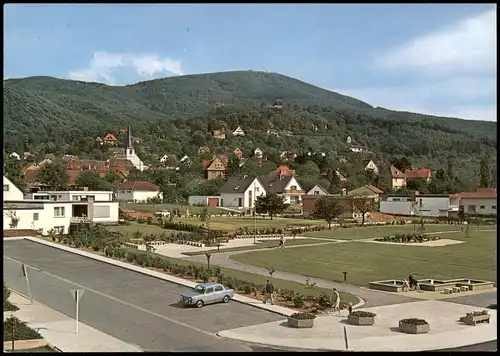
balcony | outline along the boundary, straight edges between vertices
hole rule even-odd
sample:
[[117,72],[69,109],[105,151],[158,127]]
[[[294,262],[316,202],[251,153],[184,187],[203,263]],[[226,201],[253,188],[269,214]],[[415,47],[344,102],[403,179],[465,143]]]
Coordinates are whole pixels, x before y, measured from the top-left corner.
[[459,210],[459,205],[449,205],[449,211],[456,212],[460,211]]
[[87,217],[71,217],[70,219],[70,223],[78,224],[85,223],[90,223],[90,219]]
[[283,192],[288,195],[302,195],[306,193],[304,190],[292,189],[287,189]]

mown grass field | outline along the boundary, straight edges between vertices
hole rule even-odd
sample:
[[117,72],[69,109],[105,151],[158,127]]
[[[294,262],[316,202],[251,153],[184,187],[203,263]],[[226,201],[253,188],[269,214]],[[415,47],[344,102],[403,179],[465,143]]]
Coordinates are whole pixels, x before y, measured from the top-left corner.
[[[218,253],[237,251],[249,251],[257,249],[270,248],[268,249],[278,248],[279,240],[263,240],[254,245],[243,246],[231,248],[221,248],[219,252],[217,249],[201,251],[191,252],[187,252],[183,254],[191,256],[199,255],[203,255],[207,252],[214,253]],[[298,239],[294,240],[290,238],[286,240],[285,247],[298,245],[313,244],[329,242],[323,240],[307,239]]]
[[[342,282],[343,278],[343,271],[348,272],[347,282],[356,285],[366,285],[371,281],[406,278],[411,272],[416,278],[433,278],[438,279],[467,278],[496,281],[497,257],[496,231],[482,231],[471,229],[467,238],[461,233],[449,233],[438,235],[443,239],[452,239],[464,241],[464,243],[439,247],[410,246],[381,244],[368,242],[341,242],[336,244],[297,248],[244,253],[231,256],[231,259],[248,264],[265,267],[270,265],[277,270]],[[481,227],[485,230],[493,230],[497,227]],[[380,233],[370,233],[374,237]]]
[[124,237],[129,238],[133,238],[135,233],[139,232],[143,234],[161,234],[165,233],[169,234],[176,231],[172,230],[167,230],[157,225],[141,224],[135,221],[131,221],[129,225],[113,225],[107,226],[107,229],[111,231],[116,231],[121,233]]
[[[394,236],[395,234],[410,233],[414,232],[415,227],[411,224],[407,224],[405,225],[393,225],[371,226],[347,228],[337,228],[330,230],[303,233],[302,236],[328,238],[342,240],[355,240],[381,237],[388,236]],[[427,224],[425,227],[425,233],[448,231],[460,231],[460,226],[451,224]],[[497,228],[493,226],[470,226],[469,231],[474,230],[487,230]],[[418,225],[416,227],[418,231]]]

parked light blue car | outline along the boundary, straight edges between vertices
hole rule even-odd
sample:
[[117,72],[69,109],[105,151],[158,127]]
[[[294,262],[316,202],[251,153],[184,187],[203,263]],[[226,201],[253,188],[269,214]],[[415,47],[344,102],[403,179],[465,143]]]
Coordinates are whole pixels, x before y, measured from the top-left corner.
[[234,296],[234,290],[225,288],[222,284],[213,282],[203,283],[197,285],[192,291],[188,292],[182,293],[180,302],[187,305],[196,305],[196,307],[200,308],[207,304],[210,304],[220,302],[228,303]]

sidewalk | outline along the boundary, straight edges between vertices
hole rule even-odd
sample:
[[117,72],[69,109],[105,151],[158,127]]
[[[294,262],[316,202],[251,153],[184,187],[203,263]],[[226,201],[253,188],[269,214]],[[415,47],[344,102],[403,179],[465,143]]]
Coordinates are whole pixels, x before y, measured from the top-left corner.
[[79,333],[75,334],[76,323],[75,320],[50,308],[35,301],[31,305],[29,300],[12,290],[9,300],[20,309],[15,312],[4,312],[4,320],[12,314],[22,320],[27,322],[29,327],[38,331],[47,342],[63,352],[143,352],[138,346],[131,345],[95,329],[83,323],[79,323]]
[[[241,341],[256,343],[270,346],[317,351],[345,351],[344,328],[347,330],[349,351],[427,351],[454,348],[483,343],[497,340],[497,310],[488,310],[491,317],[490,324],[484,323],[473,326],[466,325],[458,322],[458,318],[469,312],[482,309],[470,306],[431,300],[365,309],[377,314],[374,326],[356,326],[348,324],[346,312],[342,312],[342,316],[327,316],[315,318],[313,329],[296,329],[288,327],[287,321],[280,321],[222,331],[218,333],[219,337]],[[430,332],[426,334],[414,335],[401,333],[398,327],[399,319],[414,317],[426,319],[430,325]]]

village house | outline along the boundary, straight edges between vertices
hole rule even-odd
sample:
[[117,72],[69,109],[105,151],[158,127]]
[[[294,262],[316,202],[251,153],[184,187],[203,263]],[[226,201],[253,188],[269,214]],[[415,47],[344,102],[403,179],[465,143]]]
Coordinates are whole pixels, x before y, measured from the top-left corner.
[[264,158],[263,157],[263,153],[261,149],[260,148],[256,148],[254,151],[254,154],[255,158],[260,159]]
[[24,152],[23,155],[23,159],[30,162],[34,161],[36,159],[36,155],[30,152]]
[[18,154],[19,153],[13,152],[8,156],[17,160],[21,160],[20,155]]
[[309,195],[319,195],[324,196],[329,195],[328,191],[324,188],[317,184],[313,186],[314,187],[308,189],[306,194]]
[[140,171],[144,171],[149,167],[143,163],[141,159],[137,155],[135,149],[133,145],[132,134],[130,125],[127,132],[127,141],[126,148],[116,150],[113,157],[124,159],[130,161],[135,168]]
[[97,137],[95,140],[97,144],[102,145],[104,144],[104,140],[100,137]]
[[198,150],[198,154],[209,154],[210,152],[210,148],[207,146],[200,146]]
[[112,146],[116,146],[118,145],[118,141],[114,135],[110,133],[108,133],[103,139],[104,143],[109,145]]
[[93,222],[104,223],[117,223],[119,218],[118,202],[113,200],[113,192],[91,192],[86,190],[74,191],[60,191],[29,193],[25,197],[22,191],[4,176],[3,216],[4,230],[29,230],[48,235],[50,231],[67,234],[72,224],[77,224]]
[[476,215],[497,215],[497,195],[496,188],[479,188],[474,192],[464,192],[456,194],[450,195],[450,198],[459,198],[459,208],[463,210],[465,214]]
[[375,175],[377,175],[379,174],[379,170],[377,165],[372,161],[374,160],[368,160],[364,162],[365,168],[364,166],[364,170],[369,171],[367,170],[372,170]]
[[391,181],[391,188],[394,190],[402,189],[402,188],[406,187],[406,177],[404,173],[395,167],[391,165],[390,167]]
[[381,196],[383,193],[383,191],[376,187],[372,185],[368,184],[357,188],[352,190],[347,193],[347,195],[352,196],[364,196],[375,199],[373,200],[375,201],[379,201]]
[[221,187],[220,206],[244,209],[253,209],[255,206],[256,197],[266,195],[266,192],[260,180],[255,176],[242,175],[244,176],[237,176],[229,177],[226,183]]
[[273,172],[276,174],[281,177],[286,177],[293,176],[295,175],[295,171],[289,168],[289,167],[285,165],[281,165]]
[[396,190],[404,188],[407,186],[408,181],[415,180],[419,180],[423,181],[428,182],[432,179],[432,173],[431,169],[424,168],[422,169],[410,169],[403,172],[399,170],[396,167],[392,166],[390,167],[391,179],[391,186],[393,190]]
[[243,160],[243,152],[238,148],[236,148],[233,152],[233,153],[237,158],[241,160],[242,158]]
[[274,129],[267,129],[267,136],[274,136],[279,137],[279,133],[278,130]]
[[213,133],[213,137],[216,139],[222,139],[222,140],[226,139],[226,136],[225,129],[222,129],[218,130],[214,130]]
[[416,191],[414,195],[408,194],[395,194],[393,193],[382,196],[382,200],[380,202],[380,212],[386,214],[408,216],[437,217],[457,216],[459,208],[459,199],[446,194],[442,195],[436,194],[420,194]]
[[149,182],[143,181],[127,181],[120,184],[118,188],[118,196],[117,194],[118,201],[123,202],[145,203],[157,197],[162,199],[162,194],[158,186]]
[[234,132],[231,134],[234,136],[241,136],[241,137],[245,136],[245,133],[239,125]]
[[267,194],[273,193],[283,197],[285,203],[295,205],[301,203],[301,196],[305,194],[304,190],[301,187],[293,175],[282,175],[274,173],[264,176],[259,176],[259,179]]
[[225,155],[219,155],[210,160],[204,160],[202,163],[205,169],[206,175],[206,179],[210,180],[225,177],[226,171],[227,171],[228,157]]

